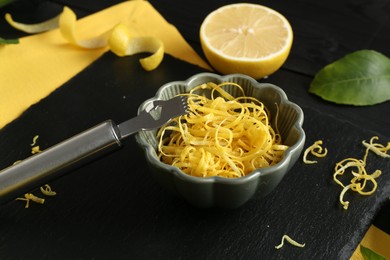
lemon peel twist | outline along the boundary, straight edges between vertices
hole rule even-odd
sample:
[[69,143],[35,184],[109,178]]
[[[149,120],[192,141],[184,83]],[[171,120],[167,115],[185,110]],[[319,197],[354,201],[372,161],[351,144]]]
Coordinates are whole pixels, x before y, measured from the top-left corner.
[[66,40],[72,45],[86,49],[109,48],[112,52],[121,57],[124,56],[128,56],[140,53],[153,53],[149,56],[139,60],[141,65],[146,71],[150,71],[156,69],[163,60],[164,52],[164,44],[160,39],[150,36],[136,37],[129,32],[127,26],[122,23],[118,24],[109,30],[93,38],[80,40],[76,36],[76,30],[77,18],[75,13],[70,8],[65,6],[60,14],[44,22],[33,24],[27,24],[14,21],[11,14],[7,13],[5,16],[6,21],[14,28],[31,34],[35,33],[39,33],[59,28],[62,36]]

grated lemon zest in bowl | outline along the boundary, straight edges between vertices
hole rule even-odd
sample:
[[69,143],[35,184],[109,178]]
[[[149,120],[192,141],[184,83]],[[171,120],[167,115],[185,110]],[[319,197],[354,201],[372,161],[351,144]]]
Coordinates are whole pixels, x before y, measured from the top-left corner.
[[[192,89],[187,95],[190,113],[175,119],[158,130],[157,136],[159,140],[158,147],[158,154],[161,161],[177,167],[185,173],[192,176],[203,177],[219,176],[229,178],[237,178],[247,175],[256,169],[274,165],[282,159],[288,146],[282,144],[281,136],[270,126],[269,112],[262,102],[252,97],[243,96],[235,98],[222,88],[228,85],[236,88],[244,95],[242,87],[235,83],[226,82],[221,84],[209,83],[200,85]],[[204,95],[195,94],[199,91],[210,90],[210,99]]]
[[[349,201],[345,201],[344,197],[347,191],[350,190],[358,193],[361,195],[367,196],[372,194],[376,191],[377,187],[377,183],[376,179],[382,174],[382,171],[377,169],[372,174],[368,174],[366,170],[367,159],[369,151],[371,151],[380,156],[385,158],[389,157],[387,153],[390,149],[390,141],[386,146],[373,142],[378,139],[377,135],[371,138],[369,144],[365,140],[361,142],[366,148],[363,160],[361,160],[354,158],[348,158],[344,159],[336,164],[334,169],[333,180],[339,185],[343,188],[339,196],[339,200],[345,210],[347,210],[349,206]],[[344,175],[349,168],[353,177],[348,185],[344,185],[337,177]],[[371,185],[367,185],[370,181]]]
[[307,159],[307,157],[309,154],[309,153],[317,157],[325,157],[327,154],[327,148],[323,148],[322,146],[323,142],[322,140],[318,140],[316,141],[304,151],[303,160],[304,163],[309,164],[314,164],[318,162],[319,161],[311,160]]
[[276,249],[279,249],[283,247],[284,245],[284,240],[285,240],[290,243],[290,244],[294,246],[303,248],[305,245],[305,243],[302,244],[297,242],[287,235],[283,235],[281,242],[279,245],[275,246]]
[[153,53],[149,56],[141,59],[139,61],[142,67],[147,71],[155,70],[163,60],[164,52],[164,45],[162,41],[156,37],[136,37],[128,32],[127,26],[121,23],[95,37],[81,40],[76,37],[76,29],[77,19],[76,15],[71,8],[65,6],[60,14],[44,22],[33,24],[25,24],[14,21],[11,15],[8,12],[5,16],[6,21],[14,28],[28,33],[39,33],[59,28],[61,34],[65,40],[78,47],[86,49],[108,48],[114,53],[119,56],[128,56],[140,53]]

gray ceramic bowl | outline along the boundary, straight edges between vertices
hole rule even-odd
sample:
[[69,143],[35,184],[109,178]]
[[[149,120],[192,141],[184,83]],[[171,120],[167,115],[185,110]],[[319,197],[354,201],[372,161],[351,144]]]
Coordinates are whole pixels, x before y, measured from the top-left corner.
[[[274,116],[276,111],[275,101],[279,106],[278,128],[284,144],[290,146],[286,152],[284,158],[277,164],[270,167],[258,169],[244,177],[234,179],[218,177],[201,178],[187,175],[177,168],[160,162],[156,152],[157,146],[156,131],[142,131],[136,134],[136,141],[145,153],[147,162],[153,176],[162,186],[183,198],[190,203],[198,207],[205,208],[213,207],[234,208],[241,206],[255,195],[260,198],[272,192],[295,163],[301,154],[305,140],[305,133],[302,127],[304,116],[300,107],[289,101],[283,90],[273,84],[259,83],[250,77],[237,74],[222,76],[210,73],[202,73],[193,76],[185,81],[172,82],[164,85],[159,89],[154,97],[146,101],[139,107],[139,111],[144,110],[149,103],[157,99],[167,100],[181,93],[185,93],[202,83],[211,82],[217,83],[228,82],[235,82],[242,86],[247,96],[253,96],[262,101]],[[237,95],[235,88],[229,89],[223,88],[233,95]]]

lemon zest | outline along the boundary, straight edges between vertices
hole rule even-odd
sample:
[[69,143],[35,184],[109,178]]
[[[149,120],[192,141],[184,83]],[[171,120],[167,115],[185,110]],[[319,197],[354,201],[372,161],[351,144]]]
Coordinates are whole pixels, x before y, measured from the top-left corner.
[[60,15],[54,17],[46,21],[40,23],[32,24],[27,24],[21,23],[14,21],[11,14],[7,13],[5,15],[5,20],[14,28],[27,33],[39,33],[51,30],[57,28],[59,24]]
[[40,187],[41,192],[45,195],[48,196],[55,196],[57,193],[56,192],[52,190],[51,186],[49,184],[45,184],[45,185]]
[[31,153],[34,154],[42,152],[40,149],[40,146],[35,146],[33,147],[32,148]]
[[275,246],[276,249],[279,249],[283,247],[284,246],[284,242],[285,240],[290,243],[290,244],[294,246],[303,248],[305,245],[305,243],[302,244],[297,242],[287,235],[283,235],[281,242],[279,245]]
[[323,142],[322,140],[318,140],[316,141],[304,151],[303,160],[304,163],[309,164],[314,164],[318,162],[319,161],[313,160],[308,160],[307,157],[309,154],[310,153],[315,156],[318,157],[325,157],[327,154],[327,148],[323,148],[322,146]]
[[109,30],[93,38],[80,40],[76,36],[76,27],[77,19],[76,15],[69,7],[65,6],[62,12],[57,16],[44,22],[33,24],[26,24],[15,22],[10,14],[6,14],[5,18],[10,25],[17,29],[30,33],[37,33],[59,28],[62,35],[68,42],[76,46],[87,49],[108,48],[118,56],[128,56],[140,53],[153,53],[147,57],[139,59],[141,65],[146,71],[150,71],[156,69],[162,61],[164,56],[164,44],[159,38],[148,36],[136,37],[130,33],[126,25],[120,23]]
[[37,136],[34,136],[32,141],[31,146],[34,146],[36,144],[37,140],[39,137],[39,135],[35,135]]
[[[370,139],[370,143],[367,143],[365,140],[361,142],[366,148],[364,156],[362,160],[354,158],[348,158],[344,159],[336,164],[334,169],[333,180],[339,185],[343,188],[339,196],[339,200],[345,210],[347,210],[349,206],[349,201],[345,201],[344,197],[347,191],[350,190],[358,193],[365,196],[372,195],[376,191],[377,187],[377,183],[376,179],[382,174],[382,171],[377,169],[372,174],[368,174],[366,170],[367,159],[369,151],[371,151],[380,156],[386,158],[388,157],[386,152],[390,149],[390,143],[386,146],[373,142],[379,138],[375,136]],[[349,184],[345,185],[337,178],[344,175],[349,168],[352,176]],[[371,183],[370,187],[366,184]]]
[[[236,178],[244,176],[259,168],[271,166],[279,162],[283,157],[288,146],[282,144],[281,138],[270,125],[269,114],[263,103],[252,97],[234,97],[221,88],[228,85],[237,88],[244,94],[242,86],[231,82],[222,84],[208,83],[197,86],[184,96],[188,96],[188,102],[191,113],[174,119],[168,124],[159,129],[157,136],[159,140],[158,147],[158,154],[161,161],[177,167],[187,174],[199,177],[206,177],[217,176],[229,178]],[[205,90],[209,91],[210,97],[203,95]],[[200,90],[202,94],[197,94]]]
[[24,193],[24,198],[16,198],[16,200],[26,201],[26,203],[25,208],[29,208],[29,204],[31,200],[32,201],[39,204],[44,204],[45,200],[46,199],[38,197],[31,193],[26,193],[25,195]]
[[[390,158],[390,154],[387,154],[387,153],[390,149],[390,142],[388,142],[386,146],[383,145],[378,143],[374,143],[374,141],[379,139],[379,137],[377,136],[373,136],[370,140],[370,142],[368,143],[364,140],[363,139],[362,143],[367,149],[367,151],[369,150],[380,156],[384,158]],[[367,157],[367,152],[366,154],[365,157]]]

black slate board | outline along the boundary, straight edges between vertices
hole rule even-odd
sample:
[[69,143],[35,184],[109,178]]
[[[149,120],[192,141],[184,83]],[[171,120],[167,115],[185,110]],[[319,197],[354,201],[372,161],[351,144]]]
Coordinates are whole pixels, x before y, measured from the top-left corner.
[[[360,142],[371,137],[373,133],[301,105],[305,113],[304,127],[307,135],[307,145],[321,138],[329,150],[330,156],[320,160],[318,164],[308,166],[299,161],[276,189],[264,199],[254,198],[241,208],[234,210],[211,209],[205,210],[197,209],[163,190],[150,177],[143,157],[132,136],[121,150],[81,168],[51,183],[52,188],[59,193],[55,198],[47,198],[45,205],[32,204],[27,210],[22,202],[14,201],[0,207],[0,258],[51,259],[55,258],[72,259],[114,259],[222,259],[347,259],[353,252],[370,225],[374,215],[390,192],[390,178],[387,174],[380,177],[378,191],[369,198],[347,194],[351,202],[349,211],[345,211],[339,206],[338,197],[341,188],[332,182],[332,170],[335,163],[349,156],[361,157],[365,151]],[[29,156],[31,139],[39,133],[38,144],[44,149],[109,118],[119,122],[136,115],[138,105],[144,100],[154,95],[157,88],[166,82],[185,79],[203,70],[168,56],[157,70],[148,73],[142,70],[138,63],[138,56],[119,58],[108,52],[96,62],[45,99],[33,106],[20,117],[0,131],[0,168],[4,168],[15,161]],[[288,234],[298,241],[306,243],[305,249],[287,245],[280,250],[274,249],[284,234]],[[369,158],[372,169],[379,168],[389,173],[390,161],[373,157]]]

